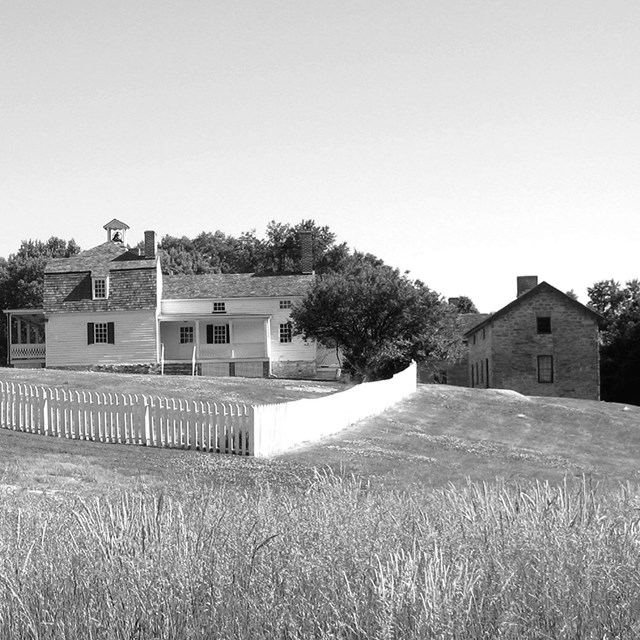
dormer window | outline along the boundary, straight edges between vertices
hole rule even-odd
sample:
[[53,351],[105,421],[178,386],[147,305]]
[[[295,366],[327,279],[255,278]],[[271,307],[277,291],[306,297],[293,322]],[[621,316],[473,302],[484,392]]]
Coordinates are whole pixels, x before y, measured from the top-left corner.
[[95,300],[99,300],[108,299],[109,289],[109,281],[107,277],[93,277],[92,280],[92,298]]
[[213,302],[213,309],[212,313],[217,314],[221,314],[226,313],[226,303],[224,302]]

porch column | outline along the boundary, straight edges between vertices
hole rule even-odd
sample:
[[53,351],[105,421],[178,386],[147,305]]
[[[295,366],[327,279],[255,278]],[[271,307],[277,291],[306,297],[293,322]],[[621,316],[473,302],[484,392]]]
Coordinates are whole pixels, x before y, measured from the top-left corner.
[[200,320],[196,320],[195,323],[195,337],[194,337],[196,349],[196,358],[200,360]]
[[234,329],[233,320],[228,320],[229,341],[231,352],[231,358],[235,360],[235,344]]
[[271,335],[270,318],[266,318],[264,324],[265,346],[265,356],[269,359],[271,359]]

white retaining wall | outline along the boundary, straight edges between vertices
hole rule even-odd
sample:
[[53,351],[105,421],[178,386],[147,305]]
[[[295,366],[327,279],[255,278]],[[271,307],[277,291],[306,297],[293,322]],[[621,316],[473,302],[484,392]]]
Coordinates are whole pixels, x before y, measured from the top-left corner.
[[257,456],[269,456],[305,442],[310,442],[335,433],[360,420],[383,411],[416,391],[417,387],[417,373],[416,364],[412,363],[407,369],[395,375],[392,379],[360,384],[340,393],[316,399],[306,399],[279,404],[254,406],[254,445],[252,453]]

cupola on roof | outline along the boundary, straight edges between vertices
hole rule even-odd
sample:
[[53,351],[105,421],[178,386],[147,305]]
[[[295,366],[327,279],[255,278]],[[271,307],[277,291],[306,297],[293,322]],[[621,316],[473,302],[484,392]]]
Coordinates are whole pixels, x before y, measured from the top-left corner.
[[114,218],[102,227],[107,231],[107,242],[116,242],[121,244],[125,244],[126,232],[130,227],[125,223]]

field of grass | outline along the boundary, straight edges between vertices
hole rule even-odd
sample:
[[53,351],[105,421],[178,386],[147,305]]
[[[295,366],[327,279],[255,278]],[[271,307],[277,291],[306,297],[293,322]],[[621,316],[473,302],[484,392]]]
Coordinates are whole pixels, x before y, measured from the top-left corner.
[[[640,408],[601,403],[523,397],[513,393],[423,385],[415,395],[385,413],[327,439],[268,460],[60,440],[0,430],[0,638],[185,638],[346,639],[640,638]],[[305,386],[299,382],[262,381],[267,384]],[[209,381],[209,390],[215,393],[217,381]]]

